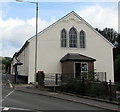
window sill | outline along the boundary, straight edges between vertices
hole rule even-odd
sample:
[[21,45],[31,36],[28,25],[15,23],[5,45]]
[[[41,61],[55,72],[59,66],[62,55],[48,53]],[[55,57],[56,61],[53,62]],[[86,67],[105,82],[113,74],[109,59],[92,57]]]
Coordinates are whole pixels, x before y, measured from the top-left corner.
[[59,47],[62,49],[66,49],[77,50],[75,49],[82,50],[86,50],[86,48],[77,48],[65,47]]

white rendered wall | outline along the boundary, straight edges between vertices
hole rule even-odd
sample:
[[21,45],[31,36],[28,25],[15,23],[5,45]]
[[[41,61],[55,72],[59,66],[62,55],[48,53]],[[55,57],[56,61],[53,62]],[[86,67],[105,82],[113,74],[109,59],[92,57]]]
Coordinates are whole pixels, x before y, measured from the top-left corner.
[[18,61],[14,58],[16,57],[14,57],[11,63],[11,74],[13,74],[14,76],[15,73],[13,65]]
[[35,38],[34,38],[30,41],[29,46],[29,50],[30,48],[29,53],[29,72],[28,83],[33,82],[35,82]]
[[22,76],[28,76],[29,72],[28,74],[29,68],[29,44],[20,54],[17,58],[19,60],[20,60],[21,63],[23,63],[23,65],[18,66],[18,74]]
[[[77,53],[85,55],[93,58],[96,59],[95,65],[94,67],[96,72],[107,72],[107,80],[111,80],[114,81],[113,56],[112,46],[100,36],[89,27],[83,22],[78,19],[74,14],[70,14],[72,15],[66,17],[54,25],[54,26],[39,34],[38,39],[38,59],[37,71],[43,71],[46,73],[61,73],[61,66],[60,59],[68,53]],[[67,31],[67,36],[69,36],[69,31],[73,26],[77,29],[78,41],[78,48],[61,48],[60,45],[60,33],[63,28],[65,28]],[[29,47],[30,45],[30,52],[29,57],[30,55],[29,62],[29,82],[34,82],[34,51],[35,39],[32,39],[30,42]],[[79,33],[82,29],[86,34],[86,47],[85,49],[81,49],[79,43]]]

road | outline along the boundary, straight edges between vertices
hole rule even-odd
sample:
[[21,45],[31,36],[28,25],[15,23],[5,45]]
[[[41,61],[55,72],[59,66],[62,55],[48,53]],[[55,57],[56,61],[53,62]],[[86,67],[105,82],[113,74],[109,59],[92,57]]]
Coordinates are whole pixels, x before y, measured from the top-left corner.
[[[1,99],[3,110],[2,112],[46,112],[51,110],[51,112],[62,111],[66,111],[71,112],[76,111],[80,111],[82,112],[84,109],[84,112],[90,112],[91,109],[91,111],[100,112],[111,112],[111,111],[100,109],[102,108],[97,108],[92,106],[84,105],[86,104],[77,103],[70,101],[65,100],[52,97],[48,96],[41,95],[25,92],[10,88],[8,85],[8,81],[6,81],[7,83],[6,83],[7,85],[4,84],[2,90],[2,101]],[[8,79],[6,75],[3,75],[3,80],[7,80]]]
[[[73,110],[82,110],[80,111],[84,110],[86,112],[90,111],[90,110],[98,112],[99,111],[103,112],[104,110],[103,110],[99,108],[94,107],[82,104],[69,101],[55,98],[47,96],[40,95],[29,93],[24,92],[15,90],[5,86],[3,86],[3,90],[2,103],[3,108],[4,106],[4,110],[3,112],[5,111],[10,112],[38,112],[36,111],[43,112],[49,110],[56,112],[57,110],[61,110],[63,111],[68,110],[70,112]],[[111,112],[106,110],[104,111],[107,112]]]

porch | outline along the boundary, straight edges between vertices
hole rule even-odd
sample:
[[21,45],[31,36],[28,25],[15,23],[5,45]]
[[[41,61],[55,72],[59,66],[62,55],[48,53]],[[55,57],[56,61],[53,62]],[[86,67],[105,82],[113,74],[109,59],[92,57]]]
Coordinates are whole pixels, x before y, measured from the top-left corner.
[[[62,76],[67,75],[68,75],[68,77],[77,78],[82,78],[84,74],[86,78],[87,77],[92,76],[94,79],[94,63],[96,60],[92,58],[81,54],[69,53],[67,54],[63,57],[62,57],[60,61],[61,63],[62,72]],[[87,75],[87,74],[91,74],[92,75]],[[70,74],[72,76],[69,76]]]

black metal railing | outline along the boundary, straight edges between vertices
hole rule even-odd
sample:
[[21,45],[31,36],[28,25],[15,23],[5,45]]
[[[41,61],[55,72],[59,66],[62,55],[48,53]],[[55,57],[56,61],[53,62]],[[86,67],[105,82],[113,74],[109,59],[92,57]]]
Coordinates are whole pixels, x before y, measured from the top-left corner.
[[106,82],[107,80],[106,76],[106,72],[83,72],[78,75],[80,76],[77,76],[77,78],[76,77],[76,74],[74,73],[75,74],[71,73],[63,74],[61,75],[63,80],[65,79],[63,78],[69,79],[67,80],[74,78],[77,79],[82,79],[83,78],[89,80],[98,81],[102,82]]
[[84,77],[84,79],[93,81],[106,82],[107,81],[106,76],[106,72],[88,72],[90,73],[86,72],[82,72],[84,73],[81,73],[79,77],[75,78],[75,74],[71,73],[64,74],[54,73],[45,73],[44,81],[45,85],[50,86],[51,85],[52,86],[57,85],[61,85],[61,83],[66,82],[68,81],[66,80],[77,79],[83,79]]
[[79,76],[81,77],[74,78],[75,74],[65,74],[49,73],[45,74],[44,81],[45,87],[49,87],[54,91],[59,91],[71,93],[81,95],[90,96],[96,98],[100,98],[112,100],[116,99],[116,93],[115,86],[111,81],[107,82],[106,79],[107,81],[106,77],[106,73],[104,72],[96,72],[92,73],[93,72],[89,73],[83,73]]

